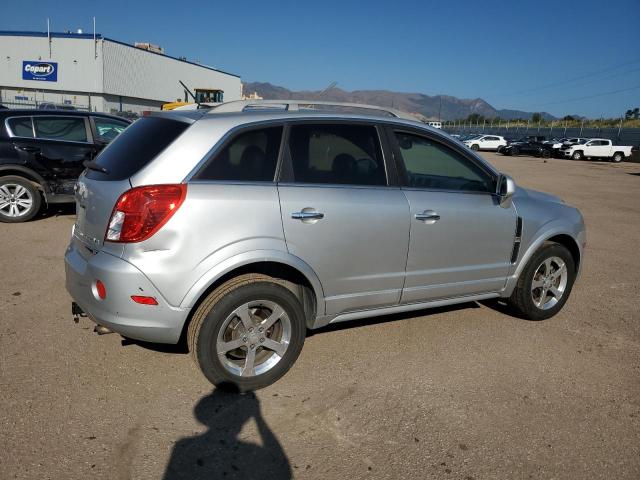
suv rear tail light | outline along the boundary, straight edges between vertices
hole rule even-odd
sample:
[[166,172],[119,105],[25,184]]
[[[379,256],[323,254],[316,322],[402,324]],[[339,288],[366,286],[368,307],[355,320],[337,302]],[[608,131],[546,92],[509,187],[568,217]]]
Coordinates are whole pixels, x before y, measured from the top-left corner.
[[125,243],[130,243],[143,241],[149,238],[154,234],[173,216],[185,199],[187,190],[187,184],[172,184],[170,185],[156,185],[137,187],[127,191],[120,196],[113,210],[105,237],[106,241]]

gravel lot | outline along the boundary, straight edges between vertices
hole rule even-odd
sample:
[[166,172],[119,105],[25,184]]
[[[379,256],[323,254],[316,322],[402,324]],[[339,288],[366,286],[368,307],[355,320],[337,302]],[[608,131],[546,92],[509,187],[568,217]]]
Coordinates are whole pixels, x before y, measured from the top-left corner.
[[74,325],[70,313],[70,299],[65,290],[62,257],[74,218],[72,207],[28,224],[0,226],[0,479],[146,478],[423,478],[481,479],[490,478],[567,478],[640,479],[640,165],[486,156],[492,163],[513,176],[519,184],[559,195],[582,210],[588,227],[588,247],[583,273],[562,313],[547,321],[529,322],[508,316],[488,305],[471,304],[327,328],[309,336],[298,363],[282,380],[254,395],[234,395],[213,391],[181,348],[124,343],[119,335],[96,336],[88,319]]

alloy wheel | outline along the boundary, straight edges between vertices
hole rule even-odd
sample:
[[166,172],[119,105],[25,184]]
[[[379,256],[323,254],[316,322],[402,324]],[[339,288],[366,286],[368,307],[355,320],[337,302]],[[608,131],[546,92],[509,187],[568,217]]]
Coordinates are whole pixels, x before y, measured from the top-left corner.
[[21,185],[14,183],[6,183],[1,185],[0,186],[0,213],[8,217],[16,218],[27,215],[33,207],[34,199],[28,189]]
[[246,303],[238,307],[228,315],[218,333],[215,349],[219,359],[226,370],[231,374],[244,377],[250,377],[263,374],[272,369],[283,357],[289,346],[292,331],[291,322],[288,315],[282,307],[273,301],[263,300],[259,300]]
[[565,262],[560,258],[556,256],[545,259],[538,267],[533,276],[531,287],[531,294],[534,305],[538,308],[543,310],[547,310],[554,307],[561,299],[567,286],[568,278],[568,272]]

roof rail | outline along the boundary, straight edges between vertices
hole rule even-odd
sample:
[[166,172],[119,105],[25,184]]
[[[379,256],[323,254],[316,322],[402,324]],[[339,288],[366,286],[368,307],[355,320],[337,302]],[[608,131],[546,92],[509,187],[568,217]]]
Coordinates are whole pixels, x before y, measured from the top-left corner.
[[390,108],[372,105],[353,103],[312,100],[238,100],[228,102],[212,107],[209,113],[220,113],[243,112],[248,109],[264,109],[280,107],[286,111],[296,111],[312,109],[311,107],[315,105],[332,106],[373,110],[380,112],[384,112],[394,117],[408,120],[419,121],[421,120],[414,115],[394,109]]

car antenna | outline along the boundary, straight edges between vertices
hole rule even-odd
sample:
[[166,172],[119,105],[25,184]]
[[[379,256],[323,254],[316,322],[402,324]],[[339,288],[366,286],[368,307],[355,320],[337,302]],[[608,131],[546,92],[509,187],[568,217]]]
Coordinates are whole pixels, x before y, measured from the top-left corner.
[[192,97],[198,108],[199,110],[200,106],[200,103],[190,89],[180,80],[179,81],[179,82],[181,85],[190,96]]

